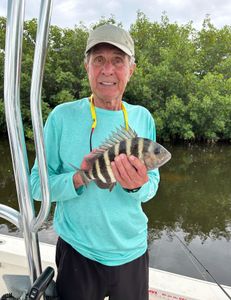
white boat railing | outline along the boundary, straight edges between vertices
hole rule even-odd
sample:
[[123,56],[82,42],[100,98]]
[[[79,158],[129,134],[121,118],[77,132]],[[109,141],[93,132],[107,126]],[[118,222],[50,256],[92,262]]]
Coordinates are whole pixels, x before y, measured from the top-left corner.
[[51,13],[52,0],[41,0],[37,31],[30,97],[31,113],[33,127],[36,155],[38,160],[41,185],[42,199],[40,211],[37,216],[35,214],[34,203],[31,192],[29,167],[20,107],[20,87],[21,65],[25,0],[8,0],[6,34],[5,57],[4,84],[4,93],[5,113],[8,133],[11,153],[17,194],[20,212],[5,205],[0,204],[0,217],[4,218],[14,224],[22,231],[24,239],[29,270],[30,280],[31,284],[36,280],[41,273],[41,262],[37,231],[46,219],[50,210],[50,197],[48,177],[43,136],[43,126],[41,108],[41,93],[44,68],[47,47]]

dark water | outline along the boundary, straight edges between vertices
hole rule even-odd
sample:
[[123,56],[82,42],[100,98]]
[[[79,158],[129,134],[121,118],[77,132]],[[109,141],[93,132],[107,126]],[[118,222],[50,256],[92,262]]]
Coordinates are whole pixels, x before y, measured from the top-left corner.
[[[185,244],[220,284],[231,285],[231,158],[231,145],[193,146],[167,146],[172,154],[172,159],[168,164],[161,168],[161,181],[158,193],[155,198],[148,202],[143,207],[149,219],[149,236],[150,266],[164,270],[197,278],[211,280],[208,274],[196,261],[184,246]],[[0,153],[1,157],[0,172],[0,202],[17,209],[16,194],[8,145],[6,140],[0,140]],[[52,216],[39,232],[40,240],[54,243],[56,238],[51,225]],[[20,235],[14,226],[0,218],[0,232],[15,235]],[[29,152],[29,159],[31,165],[34,158],[33,152]]]

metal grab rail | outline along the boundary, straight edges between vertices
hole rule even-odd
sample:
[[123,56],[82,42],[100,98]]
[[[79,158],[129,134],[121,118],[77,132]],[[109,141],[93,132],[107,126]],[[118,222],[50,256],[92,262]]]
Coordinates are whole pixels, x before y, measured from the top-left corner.
[[22,230],[21,216],[19,212],[16,210],[12,208],[2,204],[0,204],[0,217],[3,218],[12,223],[20,230]]
[[37,239],[37,234],[32,234],[29,229],[29,225],[34,216],[34,210],[29,181],[29,169],[22,123],[20,109],[20,71],[22,46],[24,11],[24,0],[20,1],[8,1],[6,37],[5,60],[4,95],[5,103],[5,112],[9,139],[12,159],[20,212],[22,217],[22,223],[29,268],[31,282],[33,282],[41,272],[41,268],[40,257]]
[[52,3],[51,0],[43,0],[43,5],[41,5],[40,13],[37,32],[36,45],[35,49],[34,62],[32,74],[31,91],[30,101],[31,109],[31,113],[33,128],[35,145],[36,153],[37,158],[39,167],[39,173],[41,185],[42,201],[40,210],[37,218],[32,221],[31,227],[31,231],[34,232],[38,231],[42,224],[46,219],[49,213],[50,209],[50,194],[48,180],[48,176],[43,135],[43,125],[41,107],[41,101],[42,79],[44,70],[45,60],[45,55],[47,47],[50,22],[51,10]]
[[[41,273],[41,262],[37,231],[49,213],[50,205],[50,201],[48,183],[48,177],[46,167],[45,153],[44,149],[42,123],[40,104],[41,92],[41,87],[48,35],[51,11],[51,0],[41,0],[40,13],[38,24],[36,49],[35,53],[33,73],[38,73],[33,76],[33,86],[31,90],[31,106],[33,122],[33,127],[35,131],[36,154],[40,157],[38,160],[41,165],[41,170],[40,174],[42,182],[41,184],[43,192],[43,203],[37,218],[35,218],[34,205],[31,193],[29,165],[27,155],[22,121],[20,107],[20,71],[22,51],[23,29],[25,0],[8,0],[6,37],[5,56],[4,98],[5,106],[5,113],[13,166],[20,213],[13,209],[3,205],[0,206],[0,216],[5,218],[20,228],[23,232],[29,269],[30,280],[31,284],[36,280]],[[38,41],[42,44],[42,48],[38,45]],[[38,108],[38,112],[34,111]]]

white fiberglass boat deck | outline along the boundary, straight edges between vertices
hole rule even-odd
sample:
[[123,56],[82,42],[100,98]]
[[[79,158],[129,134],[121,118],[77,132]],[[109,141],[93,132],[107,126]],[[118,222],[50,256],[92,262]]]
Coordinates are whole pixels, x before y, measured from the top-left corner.
[[[212,283],[167,272],[151,268],[150,269],[149,296],[150,300],[158,299],[179,300],[227,300],[228,298],[217,285]],[[23,239],[0,234],[0,296],[7,292],[5,285],[2,278],[2,274],[28,274],[27,264],[27,260],[25,256],[25,248]],[[55,268],[54,257],[55,259],[55,246],[50,244],[40,243],[41,254],[43,267],[44,268],[49,265]],[[231,296],[231,287],[223,286],[226,292]]]

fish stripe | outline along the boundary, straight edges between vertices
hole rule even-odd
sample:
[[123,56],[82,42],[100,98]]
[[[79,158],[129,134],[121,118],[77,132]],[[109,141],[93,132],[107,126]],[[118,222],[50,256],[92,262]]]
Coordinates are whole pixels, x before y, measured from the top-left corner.
[[99,178],[102,182],[106,183],[106,179],[105,178],[101,172],[100,167],[99,160],[98,158],[95,162],[95,165],[97,174],[97,178]]
[[119,155],[119,151],[120,143],[117,143],[114,147],[114,152],[115,156],[118,156]]
[[120,142],[119,147],[119,154],[123,153],[127,153],[125,152],[126,150],[126,141],[128,140],[124,140]]
[[90,179],[95,179],[95,177],[93,175],[93,169],[90,169],[87,175]]
[[142,159],[142,158],[143,154],[142,156],[144,145],[144,141],[141,137],[139,140],[138,138],[138,158],[141,159]]
[[96,167],[96,166],[95,162],[92,167],[92,172],[93,176],[95,179],[98,178]]
[[152,152],[153,144],[151,140],[147,140],[148,144],[147,150],[148,149],[147,151],[150,153]]
[[132,139],[127,139],[126,142],[126,153],[129,157],[132,153],[131,152]]
[[104,175],[106,176],[105,177],[107,181],[107,182],[111,183],[109,182],[115,182],[116,180],[113,173],[111,168],[109,156],[109,152],[107,150],[104,154],[105,170],[108,173]]
[[108,151],[105,151],[103,155],[105,165],[108,166],[106,165],[110,165],[109,155]]
[[131,149],[132,155],[135,155],[133,156],[138,157],[138,144],[139,138],[133,138],[132,140]]
[[143,151],[144,152],[149,152],[150,150],[150,149],[152,142],[151,140],[145,138],[144,140]]
[[111,180],[108,170],[108,166],[110,166],[110,162],[108,154],[104,154],[109,152],[107,151],[105,151],[101,157],[100,156],[99,162],[101,174],[102,174],[106,181],[106,183],[110,183],[111,181]]
[[115,152],[115,146],[111,147],[108,151],[108,155],[109,159],[110,162],[114,161],[115,155],[116,157]]

